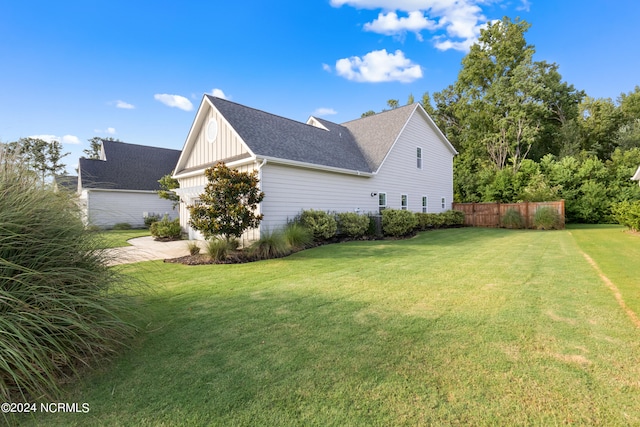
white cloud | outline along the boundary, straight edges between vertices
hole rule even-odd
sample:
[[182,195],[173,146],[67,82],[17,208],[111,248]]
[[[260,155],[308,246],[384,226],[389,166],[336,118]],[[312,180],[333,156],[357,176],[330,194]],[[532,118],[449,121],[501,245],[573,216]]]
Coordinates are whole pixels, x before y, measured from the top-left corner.
[[[480,5],[487,4],[488,0],[331,0],[331,5],[335,7],[346,5],[363,9],[383,9],[376,20],[364,24],[363,29],[369,31],[386,35],[401,36],[407,32],[414,32],[420,40],[421,32],[427,30],[435,33],[433,38],[436,48],[443,50],[452,49],[466,51],[477,39],[481,29],[488,19],[483,15]],[[522,0],[523,9],[529,7],[529,0]],[[407,17],[399,17],[396,11],[407,13]],[[437,31],[445,31],[438,35]]]
[[386,35],[395,35],[402,34],[407,31],[414,32],[420,41],[422,41],[422,37],[419,32],[426,29],[434,30],[439,26],[436,22],[427,19],[421,11],[412,11],[405,17],[400,17],[394,12],[384,13],[380,13],[377,19],[364,25],[363,30]]
[[116,100],[115,103],[116,108],[125,109],[134,109],[135,107],[135,106],[131,104],[121,100]]
[[47,134],[43,134],[41,135],[35,135],[29,136],[29,138],[40,139],[49,143],[51,143],[55,141],[60,142],[66,144],[71,144],[76,145],[81,143],[80,139],[74,135],[65,135],[61,137],[55,135]]
[[165,94],[155,94],[153,98],[170,107],[175,107],[181,109],[185,111],[190,111],[193,109],[193,105],[188,99],[184,97],[179,95]]
[[362,58],[355,56],[338,60],[335,67],[337,74],[350,80],[361,82],[384,82],[397,81],[405,83],[411,82],[422,77],[422,72],[421,67],[405,57],[402,51],[396,49],[395,53],[388,53],[384,48],[383,50],[373,51],[366,54]]
[[229,99],[224,93],[221,89],[215,88],[211,92],[213,96],[216,97],[223,99]]
[[315,110],[312,114],[314,116],[318,116],[318,117],[337,114],[337,110],[336,112],[333,108],[328,108],[320,107]]
[[81,144],[81,143],[80,139],[76,136],[72,135],[64,135],[62,138],[62,143],[69,144],[75,144],[73,145]]
[[113,135],[117,133],[115,128],[111,127],[108,127],[108,128],[104,130],[100,129],[94,129],[94,132],[97,133],[104,133],[106,134]]
[[332,70],[332,67],[329,65],[325,63],[323,63],[322,66],[323,70],[329,72],[333,71]]

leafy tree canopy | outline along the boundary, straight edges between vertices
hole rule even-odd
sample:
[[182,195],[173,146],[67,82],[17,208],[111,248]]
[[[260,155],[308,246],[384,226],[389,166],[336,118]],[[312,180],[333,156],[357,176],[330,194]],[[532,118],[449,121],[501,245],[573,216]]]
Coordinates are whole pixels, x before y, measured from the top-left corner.
[[199,203],[188,206],[191,215],[190,224],[193,228],[201,232],[206,239],[221,235],[230,241],[232,237],[239,238],[248,229],[257,227],[263,218],[263,214],[256,214],[256,209],[264,197],[264,193],[259,190],[258,185],[257,171],[250,173],[237,171],[229,168],[221,161],[212,167],[205,170],[205,175],[208,181],[204,192],[200,196]]

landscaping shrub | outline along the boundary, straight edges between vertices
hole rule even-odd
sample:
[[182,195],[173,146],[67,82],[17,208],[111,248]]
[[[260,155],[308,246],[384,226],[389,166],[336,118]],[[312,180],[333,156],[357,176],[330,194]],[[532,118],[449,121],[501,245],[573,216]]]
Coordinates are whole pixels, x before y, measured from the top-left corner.
[[90,366],[97,358],[111,355],[133,334],[134,328],[120,317],[130,312],[131,299],[117,290],[127,283],[125,278],[107,266],[108,256],[101,248],[100,234],[88,231],[85,227],[76,200],[65,192],[59,193],[48,188],[0,151],[0,306],[0,402],[24,402],[37,398],[53,398],[57,393],[59,383],[77,372],[78,367]]
[[259,240],[253,242],[249,249],[249,252],[252,257],[258,259],[266,259],[279,258],[287,255],[291,253],[291,250],[282,232],[277,232],[263,231]]
[[418,229],[423,231],[432,228],[439,228],[443,226],[445,218],[441,214],[431,213],[416,213],[417,227]]
[[534,215],[533,221],[536,228],[545,230],[558,229],[561,227],[561,219],[560,215],[557,210],[551,207],[547,206],[542,207],[538,208]]
[[464,225],[465,220],[465,216],[464,212],[455,210],[449,210],[439,214],[443,219],[443,225],[446,227],[458,227]]
[[300,215],[299,220],[300,224],[309,229],[316,240],[324,240],[329,239],[335,235],[337,231],[337,223],[334,217],[323,211],[315,210],[304,210]]
[[221,237],[215,237],[208,241],[206,246],[206,250],[208,254],[213,260],[221,262],[226,261],[229,255],[238,248],[239,242],[234,239],[228,240]]
[[396,237],[404,236],[413,231],[417,224],[417,220],[413,212],[406,210],[386,209],[382,211],[382,226],[384,234]]
[[161,220],[161,216],[159,214],[151,213],[144,217],[144,223],[146,228],[150,228],[151,225],[155,222],[157,222]]
[[201,249],[197,242],[193,241],[191,241],[187,243],[187,247],[191,256],[194,256],[199,254],[201,250]]
[[179,219],[170,220],[166,214],[162,220],[152,223],[149,229],[151,234],[155,240],[177,240],[181,238],[181,229]]
[[625,201],[615,204],[612,208],[612,212],[613,216],[618,223],[625,226],[634,231],[640,231],[640,200],[638,200],[633,202]]
[[356,238],[364,236],[366,234],[369,227],[369,217],[365,215],[361,215],[354,212],[343,212],[337,214],[337,222],[340,233],[352,238]]
[[313,241],[313,236],[309,229],[306,228],[300,224],[295,222],[292,222],[284,229],[283,234],[285,240],[289,246],[295,250],[303,249],[311,245]]
[[520,229],[524,227],[524,220],[521,214],[518,210],[509,207],[503,216],[501,220],[502,224],[505,228],[516,229]]
[[128,230],[132,229],[132,228],[131,224],[124,222],[120,222],[122,223],[117,223],[111,228],[114,230]]

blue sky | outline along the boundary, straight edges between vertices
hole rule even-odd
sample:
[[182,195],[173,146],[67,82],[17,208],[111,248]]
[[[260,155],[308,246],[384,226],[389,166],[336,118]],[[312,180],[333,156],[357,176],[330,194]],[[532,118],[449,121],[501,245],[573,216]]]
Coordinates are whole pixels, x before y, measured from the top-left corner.
[[387,99],[399,99],[402,105],[412,93],[418,101],[425,91],[438,92],[455,81],[463,57],[485,23],[505,16],[520,17],[532,24],[526,40],[537,48],[535,59],[558,63],[563,79],[593,97],[615,98],[640,84],[639,26],[640,2],[633,0],[333,0],[229,1],[3,0],[0,5],[0,141],[7,142],[30,136],[60,140],[70,155],[63,160],[72,172],[90,137],[112,137],[131,143],[181,149],[204,92],[300,121],[313,114],[338,123],[358,118],[364,111],[385,109]]

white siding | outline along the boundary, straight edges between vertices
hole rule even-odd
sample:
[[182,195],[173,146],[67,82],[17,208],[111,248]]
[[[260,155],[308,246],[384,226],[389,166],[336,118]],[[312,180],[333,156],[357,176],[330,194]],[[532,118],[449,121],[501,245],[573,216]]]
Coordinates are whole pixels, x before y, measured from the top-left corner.
[[[422,212],[422,196],[428,196],[428,212],[439,212],[449,209],[453,194],[453,154],[420,111],[416,109],[378,171],[371,177],[343,174],[283,165],[272,162],[265,163],[260,172],[260,185],[266,196],[259,210],[265,215],[260,229],[273,230],[283,226],[304,209],[317,209],[336,212],[359,211],[363,213],[378,212],[378,193],[385,192],[387,197],[387,207],[401,209],[401,194],[408,195],[408,209],[415,212]],[[196,188],[205,184],[204,175],[180,180],[181,189]],[[184,229],[188,230],[188,214],[185,205],[194,202],[191,198],[181,204],[181,222]],[[211,154],[198,154],[200,165],[210,163],[218,159]],[[418,146],[422,151],[422,168],[418,170],[416,158]],[[256,162],[238,169],[248,171],[258,168]],[[250,231],[245,237],[250,240],[258,237],[257,231]],[[443,196],[449,204],[443,209],[440,203]],[[207,144],[203,134],[196,145]],[[188,164],[196,167],[197,163],[190,158]],[[243,145],[235,139],[239,152]],[[227,125],[221,119],[219,129]]]
[[87,210],[87,215],[88,223],[102,227],[110,227],[118,223],[128,223],[134,227],[140,227],[144,226],[144,213],[152,214],[153,213],[162,215],[168,214],[171,219],[178,218],[178,210],[172,208],[173,202],[168,200],[159,198],[157,193],[114,191],[105,191],[85,190],[81,198]]

